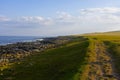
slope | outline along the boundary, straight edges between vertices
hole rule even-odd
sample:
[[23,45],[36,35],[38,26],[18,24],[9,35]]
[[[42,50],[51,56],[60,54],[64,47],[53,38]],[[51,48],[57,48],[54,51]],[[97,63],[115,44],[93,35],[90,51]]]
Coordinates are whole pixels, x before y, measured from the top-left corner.
[[46,51],[42,53],[39,53],[35,55],[28,57],[21,62],[19,62],[15,64],[10,68],[0,72],[3,74],[0,76],[0,80],[78,80],[79,78],[79,76],[74,76],[79,72],[79,68],[84,64],[84,59],[86,55],[87,48],[89,44],[87,40],[76,40],[78,41],[74,41],[60,47],[55,49],[51,49]]

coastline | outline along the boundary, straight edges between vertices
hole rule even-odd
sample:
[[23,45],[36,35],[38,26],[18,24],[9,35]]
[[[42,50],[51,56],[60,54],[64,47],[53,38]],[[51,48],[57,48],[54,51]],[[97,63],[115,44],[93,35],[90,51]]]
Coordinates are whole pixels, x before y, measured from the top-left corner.
[[19,42],[14,43],[5,45],[3,46],[4,45],[0,45],[0,67],[2,67],[11,64],[9,63],[13,63],[19,61],[28,56],[33,55],[39,52],[39,53],[51,48],[55,48],[72,40],[70,38],[52,37],[47,37],[49,38],[37,39],[35,41]]
[[33,36],[0,36],[0,46],[3,45],[4,46],[5,45],[14,44],[18,42],[31,42],[36,41],[36,40],[45,38],[46,37]]

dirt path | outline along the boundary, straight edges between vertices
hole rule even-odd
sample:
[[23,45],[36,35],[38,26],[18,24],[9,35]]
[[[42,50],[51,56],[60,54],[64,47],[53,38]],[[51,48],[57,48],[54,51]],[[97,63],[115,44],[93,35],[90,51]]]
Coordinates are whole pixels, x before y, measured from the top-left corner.
[[91,62],[90,63],[90,68],[89,66],[90,69],[88,75],[88,80],[119,80],[115,75],[113,68],[112,60],[103,43],[98,41],[96,42],[95,43],[95,51],[96,57],[95,61]]

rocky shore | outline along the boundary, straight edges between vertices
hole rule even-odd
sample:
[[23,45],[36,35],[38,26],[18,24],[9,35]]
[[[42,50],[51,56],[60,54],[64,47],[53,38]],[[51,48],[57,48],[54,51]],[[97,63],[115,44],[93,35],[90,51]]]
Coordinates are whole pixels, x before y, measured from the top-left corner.
[[10,64],[11,63],[19,61],[26,57],[30,55],[33,55],[41,52],[46,50],[47,49],[51,48],[55,48],[63,44],[72,40],[72,38],[70,37],[55,37],[53,38],[45,38],[42,40],[37,40],[33,42],[18,42],[13,44],[9,44],[4,46],[0,46],[0,67],[2,67]]

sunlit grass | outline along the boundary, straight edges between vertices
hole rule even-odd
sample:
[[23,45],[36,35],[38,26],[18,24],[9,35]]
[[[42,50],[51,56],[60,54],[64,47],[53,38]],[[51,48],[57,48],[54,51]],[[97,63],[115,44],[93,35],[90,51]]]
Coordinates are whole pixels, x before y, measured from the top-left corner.
[[111,54],[112,55],[114,64],[115,64],[116,72],[118,72],[119,75],[120,73],[120,63],[119,65],[120,61],[120,43],[112,41],[108,41],[108,43],[106,40],[105,44],[107,45],[108,49]]
[[81,72],[80,73],[81,66],[86,62],[84,62],[85,60],[87,48],[89,44],[90,43],[86,40],[78,40],[76,41],[78,42],[74,41],[68,44],[66,44],[61,47],[54,49],[48,50],[42,53],[27,57],[24,61],[19,64],[17,64],[13,65],[13,67],[9,69],[7,69],[3,71],[3,75],[1,76],[0,77],[1,80],[7,79],[20,80],[79,80]]

